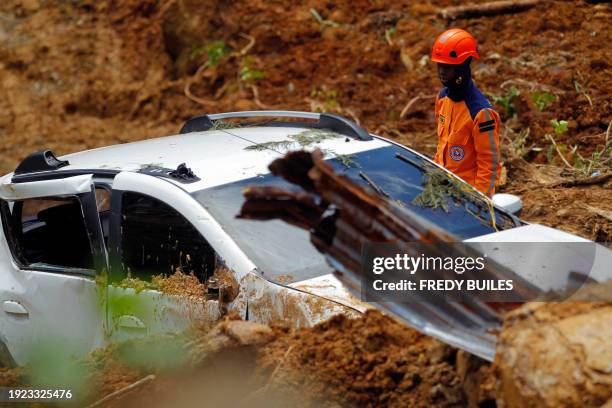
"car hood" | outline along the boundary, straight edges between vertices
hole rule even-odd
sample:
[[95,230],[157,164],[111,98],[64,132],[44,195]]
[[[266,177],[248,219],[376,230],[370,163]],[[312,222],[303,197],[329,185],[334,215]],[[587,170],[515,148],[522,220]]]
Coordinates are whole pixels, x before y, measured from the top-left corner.
[[464,242],[592,242],[587,239],[556,229],[536,224],[528,224],[522,226],[468,239]]

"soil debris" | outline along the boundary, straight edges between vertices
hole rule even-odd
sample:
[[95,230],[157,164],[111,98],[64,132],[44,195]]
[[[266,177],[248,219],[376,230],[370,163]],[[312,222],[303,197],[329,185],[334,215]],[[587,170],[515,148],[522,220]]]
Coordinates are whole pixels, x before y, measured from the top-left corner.
[[612,398],[612,350],[609,342],[612,335],[609,322],[612,315],[612,304],[601,302],[580,303],[570,302],[554,303],[531,303],[507,315],[499,340],[495,365],[495,374],[497,378],[496,393],[498,400],[503,402],[502,407],[522,407],[526,406],[559,407],[600,406]]
[[259,364],[263,370],[270,370],[277,366],[279,361],[283,361],[282,375],[277,376],[275,387],[297,387],[313,399],[323,395],[342,406],[450,406],[460,406],[465,402],[460,381],[453,366],[456,351],[451,350],[441,358],[432,358],[428,353],[432,343],[431,339],[375,311],[368,311],[359,319],[350,319],[339,315],[310,329],[300,329],[281,336],[260,350]]
[[204,298],[206,291],[206,285],[200,282],[194,274],[187,274],[182,272],[180,268],[177,268],[174,274],[168,276],[162,275],[154,276],[151,282],[154,287],[161,292],[170,295],[177,295],[196,298]]
[[[206,112],[261,109],[259,105],[277,109],[324,110],[358,120],[367,129],[430,155],[434,153],[436,136],[432,97],[420,99],[401,115],[407,103],[420,95],[432,95],[441,87],[428,56],[433,40],[449,23],[437,14],[441,9],[465,5],[474,2],[443,0],[435,4],[355,1],[326,2],[314,0],[306,4],[270,4],[255,0],[225,3],[214,0],[204,2],[150,0],[54,2],[7,0],[0,7],[0,76],[4,92],[0,102],[0,173],[11,171],[30,152],[50,148],[58,155],[113,144],[176,133],[187,118]],[[552,134],[560,152],[575,169],[564,169],[570,173],[592,168],[593,154],[609,142],[612,78],[604,44],[609,42],[610,5],[575,1],[541,2],[521,13],[458,19],[452,23],[470,30],[478,39],[482,58],[474,63],[474,76],[480,89],[494,102],[503,119],[503,148],[510,146],[535,168],[529,175],[511,163],[510,154],[503,154],[508,182],[499,192],[525,187],[540,178],[547,165],[566,167],[544,135]],[[578,217],[555,218],[555,212],[567,207],[564,200],[546,201],[547,214],[529,220],[609,241],[609,222],[594,214],[586,224]],[[570,195],[578,207],[584,190],[601,197],[601,202],[612,202],[609,187],[593,186]],[[542,199],[537,188],[520,193],[528,203]],[[552,120],[567,122],[567,128],[557,135]],[[197,99],[185,96],[186,84]]]

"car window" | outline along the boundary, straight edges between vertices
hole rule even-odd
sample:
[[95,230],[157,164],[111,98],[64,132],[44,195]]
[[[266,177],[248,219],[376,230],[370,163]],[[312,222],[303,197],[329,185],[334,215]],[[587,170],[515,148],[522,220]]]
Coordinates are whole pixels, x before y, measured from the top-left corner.
[[151,197],[135,193],[125,192],[122,198],[121,235],[121,243],[122,261],[125,275],[145,280],[149,280],[153,276],[163,274],[172,274],[178,269],[185,273],[192,273],[203,282],[214,273],[216,257],[213,249],[192,224],[174,209],[161,201]]
[[103,187],[97,186],[95,189],[96,202],[98,211],[100,213],[102,213],[110,211],[111,197],[111,191]]
[[12,222],[13,241],[16,247],[17,258],[25,267],[41,267],[46,266],[82,269],[94,269],[93,254],[83,215],[81,204],[76,197],[53,197],[41,199],[31,199],[15,202],[12,207],[6,207],[10,212],[9,216]]
[[96,204],[101,225],[103,238],[105,245],[108,245],[109,236],[110,220],[111,196],[111,192],[110,188],[100,186],[96,186],[95,191]]

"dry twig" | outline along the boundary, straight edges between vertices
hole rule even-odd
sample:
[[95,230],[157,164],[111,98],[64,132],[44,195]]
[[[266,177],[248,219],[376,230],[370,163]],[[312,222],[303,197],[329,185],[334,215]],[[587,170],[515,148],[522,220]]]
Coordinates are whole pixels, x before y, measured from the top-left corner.
[[245,47],[240,50],[238,54],[242,56],[246,55],[254,45],[255,45],[256,41],[254,37],[244,33],[239,33],[240,36],[248,40],[249,42]]
[[612,211],[602,209],[595,207],[589,206],[587,205],[586,207],[589,212],[591,212],[612,222]]
[[263,110],[270,109],[270,106],[262,103],[259,98],[259,95],[257,87],[254,85],[250,85],[253,95],[253,99],[256,105]]
[[521,79],[515,79],[505,80],[499,87],[503,89],[510,85],[530,87],[529,88],[531,91],[536,90],[540,90],[560,95],[565,93],[565,91],[556,87],[548,85],[543,84],[538,82],[534,82]]
[[117,399],[130,392],[156,379],[156,375],[149,375],[121,389],[116,391],[93,403],[86,408],[93,408],[102,406],[110,401]]
[[277,365],[264,385],[248,395],[243,402],[247,402],[263,395],[269,389],[277,375],[280,370],[284,364],[288,356],[293,349],[294,346],[290,346],[286,351],[283,356],[283,357]]
[[530,191],[537,189],[558,188],[566,188],[571,187],[593,185],[606,183],[607,181],[612,179],[612,171],[598,176],[578,179],[567,180],[533,186],[525,187],[520,189],[508,191],[514,194],[521,194],[525,192]]
[[193,76],[187,80],[185,84],[184,91],[185,96],[191,100],[205,106],[215,105],[213,104],[217,103],[213,100],[205,99],[194,95],[191,91],[191,86],[200,78],[202,74],[209,67],[208,60],[201,65]]
[[[194,75],[186,81],[184,88],[184,93],[186,97],[195,102],[205,106],[210,106],[216,104],[216,101],[199,97],[193,94],[191,90],[191,86],[200,79],[203,73],[211,66],[208,60],[201,64]],[[252,48],[255,45],[256,41],[254,37],[242,32],[238,34],[249,41],[248,44],[239,51],[232,52],[228,57],[231,58],[237,58],[245,56]],[[257,90],[252,87],[255,102],[261,109],[266,109],[263,104],[259,101]],[[214,98],[216,99],[221,95],[228,85],[226,83],[215,93]]]
[[555,149],[558,154],[566,166],[570,169],[574,170],[574,167],[569,163],[560,150],[554,139],[552,135],[548,134],[549,135],[546,135],[551,142]]
[[427,95],[425,96],[421,94],[419,94],[408,102],[402,110],[400,114],[400,119],[403,119],[410,109],[415,103],[421,99],[427,99],[434,98],[437,96],[435,95]]
[[461,18],[467,18],[483,16],[487,16],[506,13],[511,13],[525,10],[534,6],[540,2],[540,0],[503,0],[499,1],[494,1],[476,4],[470,4],[462,6],[449,7],[440,10],[439,14],[444,18],[454,19]]

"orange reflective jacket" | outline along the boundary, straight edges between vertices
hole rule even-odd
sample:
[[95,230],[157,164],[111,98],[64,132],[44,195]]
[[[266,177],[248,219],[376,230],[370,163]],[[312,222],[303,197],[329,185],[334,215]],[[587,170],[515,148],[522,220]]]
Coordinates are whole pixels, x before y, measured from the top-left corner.
[[463,101],[454,101],[447,96],[447,87],[441,91],[436,100],[435,111],[437,123],[438,144],[434,160],[485,194],[490,196],[494,193],[501,174],[501,161],[499,143],[500,118],[497,112],[493,110],[492,106],[472,82]]

